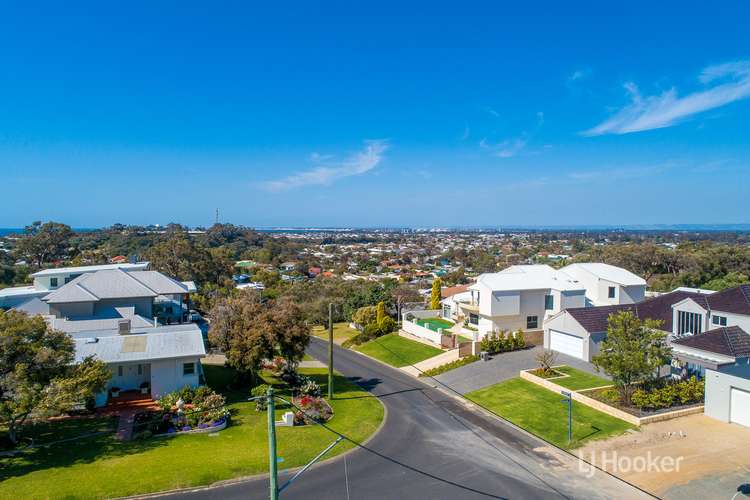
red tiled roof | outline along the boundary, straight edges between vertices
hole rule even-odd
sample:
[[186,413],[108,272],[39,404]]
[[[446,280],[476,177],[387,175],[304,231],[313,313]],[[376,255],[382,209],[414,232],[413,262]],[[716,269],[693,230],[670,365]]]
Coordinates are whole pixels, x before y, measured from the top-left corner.
[[447,298],[459,293],[467,291],[469,286],[468,284],[464,285],[455,285],[457,286],[443,288],[441,291],[441,298]]

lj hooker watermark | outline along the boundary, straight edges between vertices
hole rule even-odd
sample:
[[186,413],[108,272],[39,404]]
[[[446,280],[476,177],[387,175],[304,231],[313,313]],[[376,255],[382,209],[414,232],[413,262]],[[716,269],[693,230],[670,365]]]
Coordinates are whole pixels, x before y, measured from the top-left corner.
[[608,452],[602,451],[598,455],[593,451],[588,457],[579,453],[578,469],[588,477],[593,477],[597,467],[614,474],[640,473],[647,472],[663,473],[680,472],[680,464],[684,459],[683,455],[678,457],[653,455],[651,451],[647,451],[644,455],[630,456],[626,456],[620,455],[616,452]]

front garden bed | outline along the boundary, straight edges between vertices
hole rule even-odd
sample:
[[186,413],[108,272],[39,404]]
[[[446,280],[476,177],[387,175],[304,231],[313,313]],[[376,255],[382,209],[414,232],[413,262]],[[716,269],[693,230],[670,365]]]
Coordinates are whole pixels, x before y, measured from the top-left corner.
[[677,382],[670,382],[662,386],[636,390],[631,399],[633,404],[627,406],[621,402],[619,393],[613,387],[608,387],[581,391],[582,395],[589,397],[640,418],[647,418],[675,412],[702,408],[704,404],[704,393],[703,382],[693,378]]
[[155,436],[166,436],[187,433],[193,433],[214,432],[225,429],[229,423],[230,413],[226,406],[225,398],[207,387],[203,386],[196,388],[187,387],[166,395],[157,402],[161,410],[140,413],[135,416],[133,436],[138,439],[145,439]]

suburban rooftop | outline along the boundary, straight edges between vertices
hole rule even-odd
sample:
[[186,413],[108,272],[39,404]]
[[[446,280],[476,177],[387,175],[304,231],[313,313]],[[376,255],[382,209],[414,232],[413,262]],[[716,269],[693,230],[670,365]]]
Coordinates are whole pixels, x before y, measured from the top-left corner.
[[551,289],[563,291],[570,291],[585,290],[581,284],[566,274],[547,265],[514,265],[496,273],[488,273],[480,275],[476,284],[469,288],[477,291],[480,285],[484,285],[495,291],[507,291],[537,289]]

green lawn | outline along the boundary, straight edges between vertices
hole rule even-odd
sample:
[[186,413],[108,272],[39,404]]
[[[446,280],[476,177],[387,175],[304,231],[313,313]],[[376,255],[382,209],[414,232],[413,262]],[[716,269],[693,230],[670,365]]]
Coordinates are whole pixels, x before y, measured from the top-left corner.
[[611,385],[612,382],[599,376],[570,367],[565,366],[555,368],[556,371],[569,375],[569,377],[556,378],[548,379],[556,384],[575,391]]
[[[254,411],[254,403],[245,402],[250,390],[233,391],[225,389],[233,376],[228,368],[205,365],[204,370],[210,385],[226,394],[234,413],[231,427],[212,436],[201,435],[154,438],[142,441],[119,442],[111,435],[91,438],[44,449],[37,449],[26,455],[14,458],[0,458],[0,498],[109,498],[170,489],[203,485],[231,478],[267,472],[267,448],[266,413]],[[379,401],[341,376],[337,376],[335,382],[337,389],[336,398],[331,402],[335,415],[328,425],[357,441],[363,441],[377,429],[385,413]],[[289,468],[303,465],[334,440],[336,436],[317,426],[277,429],[278,453],[283,459],[280,468]],[[301,369],[300,372],[313,377],[326,392],[326,369]],[[342,440],[327,456],[332,456],[352,448],[352,444]],[[279,408],[276,419],[287,409]],[[72,428],[70,434],[83,429]],[[89,420],[84,427],[93,425]]]
[[400,336],[396,333],[391,333],[367,342],[354,348],[354,349],[377,359],[395,367],[401,367],[414,364],[442,353],[441,349],[418,342],[410,340]]
[[434,317],[416,320],[416,324],[437,332],[441,328],[446,331],[456,325],[452,322],[441,318]]
[[573,401],[573,443],[567,443],[568,421],[567,404],[563,403],[561,395],[519,378],[514,378],[486,388],[467,394],[468,398],[498,414],[530,432],[560,447],[568,449],[577,448],[589,440],[600,439],[620,434],[633,427],[632,425]]
[[[335,344],[340,344],[359,333],[357,330],[350,328],[348,323],[343,322],[339,323],[334,323],[334,330],[333,335]],[[313,335],[328,341],[328,329],[321,326],[317,326],[313,328]]]

